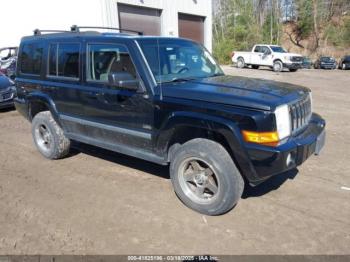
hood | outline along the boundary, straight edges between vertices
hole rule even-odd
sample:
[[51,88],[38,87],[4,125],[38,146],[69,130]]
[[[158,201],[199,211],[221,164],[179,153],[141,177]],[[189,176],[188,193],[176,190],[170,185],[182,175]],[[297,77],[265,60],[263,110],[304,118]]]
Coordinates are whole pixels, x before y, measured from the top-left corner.
[[294,53],[286,53],[286,55],[291,56],[303,57],[302,56],[302,55]]
[[9,87],[9,86],[13,86],[14,84],[9,78],[4,75],[3,76],[0,72],[0,91],[5,89]]
[[163,96],[168,97],[187,99],[208,102],[225,104],[234,106],[238,106],[263,110],[273,110],[279,105],[300,99],[306,93],[311,91],[306,88],[286,83],[278,82],[267,80],[233,76],[219,76],[204,79],[185,81],[187,82],[169,83],[163,84],[162,88]]

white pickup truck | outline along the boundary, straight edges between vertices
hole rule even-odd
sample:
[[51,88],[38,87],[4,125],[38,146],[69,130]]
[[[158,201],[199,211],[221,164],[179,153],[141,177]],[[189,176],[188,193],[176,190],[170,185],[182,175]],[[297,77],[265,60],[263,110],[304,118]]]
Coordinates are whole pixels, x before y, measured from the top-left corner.
[[250,66],[254,69],[258,69],[260,65],[261,66],[267,66],[271,68],[276,72],[279,72],[286,68],[293,72],[297,71],[298,69],[302,68],[303,56],[298,54],[290,53],[286,52],[282,47],[275,45],[268,45],[260,44],[254,46],[251,52],[232,52],[232,62],[237,65],[238,68],[242,68]]

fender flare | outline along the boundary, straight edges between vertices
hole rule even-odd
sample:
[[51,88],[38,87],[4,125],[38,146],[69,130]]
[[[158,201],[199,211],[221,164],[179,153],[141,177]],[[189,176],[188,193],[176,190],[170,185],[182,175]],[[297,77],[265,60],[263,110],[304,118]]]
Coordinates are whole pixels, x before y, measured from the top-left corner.
[[218,133],[224,137],[231,150],[235,161],[241,171],[243,176],[246,176],[248,180],[254,180],[258,179],[255,169],[252,164],[244,147],[243,141],[241,138],[240,130],[234,122],[227,119],[222,118],[201,113],[197,113],[180,111],[181,112],[175,112],[171,114],[159,130],[159,135],[156,140],[156,148],[164,154],[167,155],[169,146],[171,139],[178,127],[186,127],[199,128]]
[[26,98],[28,106],[28,112],[29,120],[32,121],[31,112],[31,104],[34,103],[41,103],[43,104],[48,108],[52,115],[55,121],[61,126],[60,121],[59,115],[55,104],[51,98],[47,95],[42,93],[36,92],[32,92],[34,93],[29,94]]

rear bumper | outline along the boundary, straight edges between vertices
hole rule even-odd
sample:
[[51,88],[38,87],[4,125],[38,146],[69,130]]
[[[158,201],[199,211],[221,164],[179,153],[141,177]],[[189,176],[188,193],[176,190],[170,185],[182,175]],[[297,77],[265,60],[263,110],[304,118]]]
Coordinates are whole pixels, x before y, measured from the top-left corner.
[[302,64],[303,63],[284,63],[283,66],[288,69],[301,69],[303,67]]
[[318,114],[313,114],[309,124],[305,130],[300,134],[294,137],[292,137],[286,142],[276,147],[265,146],[249,143],[246,144],[246,149],[250,160],[256,172],[257,180],[253,181],[248,181],[253,185],[257,185],[264,181],[270,177],[290,170],[300,165],[308,159],[313,154],[319,154],[325,142],[325,121]]

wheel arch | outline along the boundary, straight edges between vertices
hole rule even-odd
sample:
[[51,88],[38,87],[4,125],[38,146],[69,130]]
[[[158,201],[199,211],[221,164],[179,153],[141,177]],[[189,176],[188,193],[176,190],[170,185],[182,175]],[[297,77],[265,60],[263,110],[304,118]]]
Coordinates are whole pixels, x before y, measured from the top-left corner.
[[173,114],[168,120],[166,124],[161,128],[160,135],[157,140],[156,147],[161,153],[167,156],[168,162],[170,162],[173,155],[178,147],[182,144],[190,140],[197,138],[206,138],[219,143],[227,150],[230,155],[243,176],[253,180],[257,178],[255,170],[243,146],[240,131],[236,123],[222,118],[199,113],[178,112]]
[[55,121],[60,125],[59,117],[58,112],[54,103],[47,95],[38,93],[34,93],[27,96],[28,110],[28,114],[30,122],[35,116],[37,114],[44,111],[50,111]]
[[282,63],[283,66],[283,61],[279,58],[277,58],[273,60],[273,64],[274,63],[278,61]]

